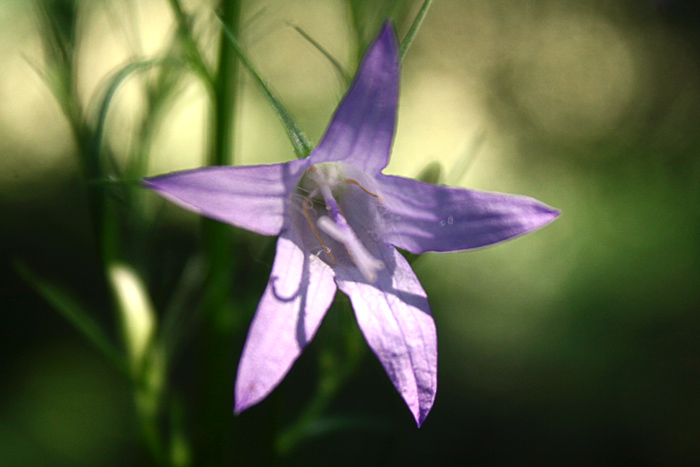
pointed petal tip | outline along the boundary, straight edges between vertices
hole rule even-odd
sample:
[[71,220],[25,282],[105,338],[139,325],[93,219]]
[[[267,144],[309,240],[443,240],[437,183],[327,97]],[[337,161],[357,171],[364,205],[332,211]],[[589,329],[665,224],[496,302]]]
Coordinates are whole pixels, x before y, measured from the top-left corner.
[[417,428],[421,428],[423,424],[427,418],[432,408],[434,401],[434,397],[427,405],[415,407],[409,407],[413,415],[417,425]]
[[183,201],[175,194],[180,187],[177,179],[171,180],[171,174],[164,174],[142,179],[142,186],[147,189],[161,196],[167,200],[186,209],[191,210],[201,215],[201,209],[195,207],[183,206]]
[[539,230],[553,222],[562,214],[560,210],[533,199],[533,203],[530,213],[526,218],[523,225],[523,231],[513,237],[519,237],[526,234]]
[[168,182],[171,177],[178,172],[173,173],[168,173],[149,177],[145,177],[141,180],[141,184],[143,187],[156,192],[160,194],[168,194]]
[[245,403],[241,403],[237,401],[236,401],[234,405],[233,412],[234,415],[237,416],[250,407],[250,405]]
[[164,174],[163,176],[159,176],[144,178],[141,182],[142,187],[147,189],[163,197],[176,204],[179,204],[177,198],[172,196],[169,192],[167,183],[163,183],[167,177]]
[[399,41],[392,22],[388,19],[367,49],[358,67],[352,83],[338,106],[324,135],[309,159],[313,163],[345,161],[371,174],[379,173],[388,163],[395,131],[400,73]]
[[418,428],[420,429],[426,419],[429,412],[430,411],[426,411],[426,412],[418,414],[416,417],[414,413],[414,416],[416,421],[417,427]]
[[416,423],[417,428],[421,428],[430,413],[434,403],[435,392],[433,392],[432,397],[428,400],[416,400],[410,397],[408,398],[401,394]]
[[246,353],[245,348],[239,365],[234,385],[234,414],[238,415],[253,406],[259,403],[268,396],[280,381],[281,377],[271,383],[263,378],[262,383],[256,376],[264,375],[265,371],[257,372],[251,372],[249,366],[247,371],[245,363]]
[[386,35],[395,35],[395,29],[393,20],[389,18],[387,18],[384,22],[380,31],[379,36],[386,39]]
[[262,401],[267,395],[254,394],[250,392],[243,392],[237,385],[235,389],[234,400],[234,407],[233,411],[234,415],[239,415],[254,405]]
[[542,203],[540,207],[541,215],[541,226],[547,225],[552,222],[559,217],[562,213],[562,211]]
[[249,404],[245,403],[239,396],[236,390],[236,394],[234,396],[234,401],[233,414],[235,415],[239,415],[249,407]]
[[391,19],[387,19],[383,24],[381,29],[374,43],[383,43],[391,52],[388,56],[395,56],[397,61],[399,60],[398,56],[398,52],[399,46],[397,34],[394,25],[393,21]]
[[145,188],[153,190],[155,190],[157,186],[157,182],[156,181],[158,177],[146,177],[141,180],[141,185]]

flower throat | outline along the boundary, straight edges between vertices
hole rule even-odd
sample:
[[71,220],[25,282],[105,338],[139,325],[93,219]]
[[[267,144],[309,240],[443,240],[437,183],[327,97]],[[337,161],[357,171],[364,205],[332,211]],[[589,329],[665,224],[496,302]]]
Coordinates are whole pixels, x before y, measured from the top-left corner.
[[[310,243],[320,247],[332,266],[347,264],[347,257],[367,281],[376,282],[378,272],[386,266],[371,253],[361,238],[367,242],[370,238],[367,227],[358,222],[351,222],[355,219],[372,218],[372,212],[360,212],[369,210],[373,203],[381,203],[381,198],[355,178],[345,177],[346,167],[341,163],[322,163],[311,166],[305,173],[297,189],[304,192],[301,204],[301,212],[313,238],[311,243],[308,235],[303,236],[307,247],[311,249]],[[365,174],[358,172],[358,178]],[[341,209],[340,199],[345,209]],[[336,245],[343,247],[336,249]]]

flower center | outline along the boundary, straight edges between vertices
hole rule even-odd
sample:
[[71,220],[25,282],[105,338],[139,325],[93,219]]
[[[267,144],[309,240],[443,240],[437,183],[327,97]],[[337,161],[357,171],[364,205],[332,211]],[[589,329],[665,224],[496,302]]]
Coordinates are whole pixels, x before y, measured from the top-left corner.
[[[327,262],[334,266],[354,265],[368,282],[375,282],[379,271],[385,267],[384,263],[376,258],[369,250],[368,246],[376,248],[378,243],[371,233],[377,230],[379,195],[371,191],[371,179],[361,172],[341,163],[321,163],[310,167],[304,175],[296,193],[301,196],[300,209],[304,221],[298,218],[297,227],[308,251],[317,250],[319,256],[324,255]],[[351,177],[345,175],[356,175]]]

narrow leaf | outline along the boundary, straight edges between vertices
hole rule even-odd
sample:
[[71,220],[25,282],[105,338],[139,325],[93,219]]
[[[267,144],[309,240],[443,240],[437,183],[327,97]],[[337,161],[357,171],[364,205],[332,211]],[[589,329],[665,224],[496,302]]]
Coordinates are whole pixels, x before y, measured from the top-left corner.
[[402,42],[400,48],[400,55],[401,59],[403,59],[408,50],[420,27],[425,17],[432,2],[432,0],[425,0],[417,16],[403,41]]
[[328,51],[319,43],[315,40],[307,33],[302,29],[295,25],[291,25],[295,30],[326,57],[334,68],[346,86],[350,85],[352,78],[342,66],[338,60]]
[[37,293],[41,296],[72,324],[100,351],[121,371],[126,372],[126,367],[123,357],[101,328],[93,319],[88,311],[71,295],[57,286],[38,276],[23,263],[17,261],[16,268],[25,281],[33,287]]
[[175,353],[181,349],[186,340],[198,326],[201,314],[192,312],[196,307],[195,303],[199,297],[199,293],[206,278],[202,257],[194,256],[188,260],[184,267],[165,310],[158,337],[160,344],[164,350],[166,360],[172,361]]
[[133,62],[126,65],[116,72],[107,83],[101,99],[95,112],[95,123],[93,135],[89,150],[91,153],[91,157],[96,157],[100,150],[108,112],[113,98],[121,84],[130,76],[137,71],[149,68],[161,62],[163,60],[146,60]]
[[242,49],[236,38],[226,25],[222,21],[222,27],[226,35],[230,41],[236,54],[243,64],[259,85],[261,89],[282,122],[292,145],[295,153],[298,158],[303,158],[308,156],[313,149],[307,137],[298,127],[289,113],[262,78],[247,56]]
[[178,36],[181,38],[186,56],[194,71],[211,90],[214,80],[213,75],[200,52],[192,32],[191,20],[183,9],[179,0],[169,0],[169,4],[173,12],[178,28]]

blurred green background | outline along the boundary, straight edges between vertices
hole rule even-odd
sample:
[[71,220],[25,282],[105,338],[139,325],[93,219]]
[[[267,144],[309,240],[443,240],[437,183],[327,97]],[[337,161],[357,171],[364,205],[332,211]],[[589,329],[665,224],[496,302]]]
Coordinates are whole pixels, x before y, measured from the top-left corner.
[[[428,163],[439,162],[445,183],[532,196],[562,210],[562,217],[543,230],[505,244],[473,252],[425,255],[414,264],[432,304],[440,342],[438,395],[433,411],[419,431],[377,361],[370,354],[330,409],[332,413],[376,414],[389,423],[369,430],[324,432],[300,445],[281,465],[690,465],[700,462],[700,26],[691,1],[595,0],[436,0],[404,61],[398,131],[388,172],[415,178]],[[139,444],[128,382],[18,276],[15,265],[18,260],[73,292],[103,314],[97,319],[111,330],[115,321],[105,306],[107,290],[97,264],[87,216],[84,181],[80,181],[71,130],[37,69],[43,66],[39,25],[34,1],[2,0],[0,6],[0,293],[3,317],[0,351],[0,466],[149,465]],[[364,46],[351,38],[347,2],[326,0],[244,1],[240,37],[256,66],[313,141],[317,142],[345,88],[327,59],[292,27],[299,26],[346,65]],[[148,56],[161,50],[174,22],[165,0],[80,1],[80,95],[85,106],[105,76],[133,55]],[[149,174],[203,165],[206,103],[201,85],[185,80],[149,147]],[[294,157],[281,126],[253,82],[243,73],[235,138],[237,164],[280,162]],[[107,138],[117,159],[134,148],[135,116],[144,110],[137,81],[120,90],[107,123]],[[165,207],[160,245],[176,258],[199,249],[196,216]],[[305,402],[314,377],[314,343],[277,390],[291,407]],[[236,419],[253,460],[261,425],[275,422],[264,406],[254,408]],[[264,287],[270,263],[255,261],[260,239],[247,237],[239,253],[253,265],[251,311]],[[373,36],[394,2],[360,2],[367,18],[364,41]],[[174,379],[185,388],[200,344],[195,337],[187,345]],[[202,30],[215,19],[209,1],[190,1],[187,10],[197,12]],[[407,20],[398,27],[402,38],[420,3],[398,1]],[[329,316],[318,338],[338,320]],[[220,409],[230,414],[233,396]],[[163,206],[149,194],[144,202]]]

